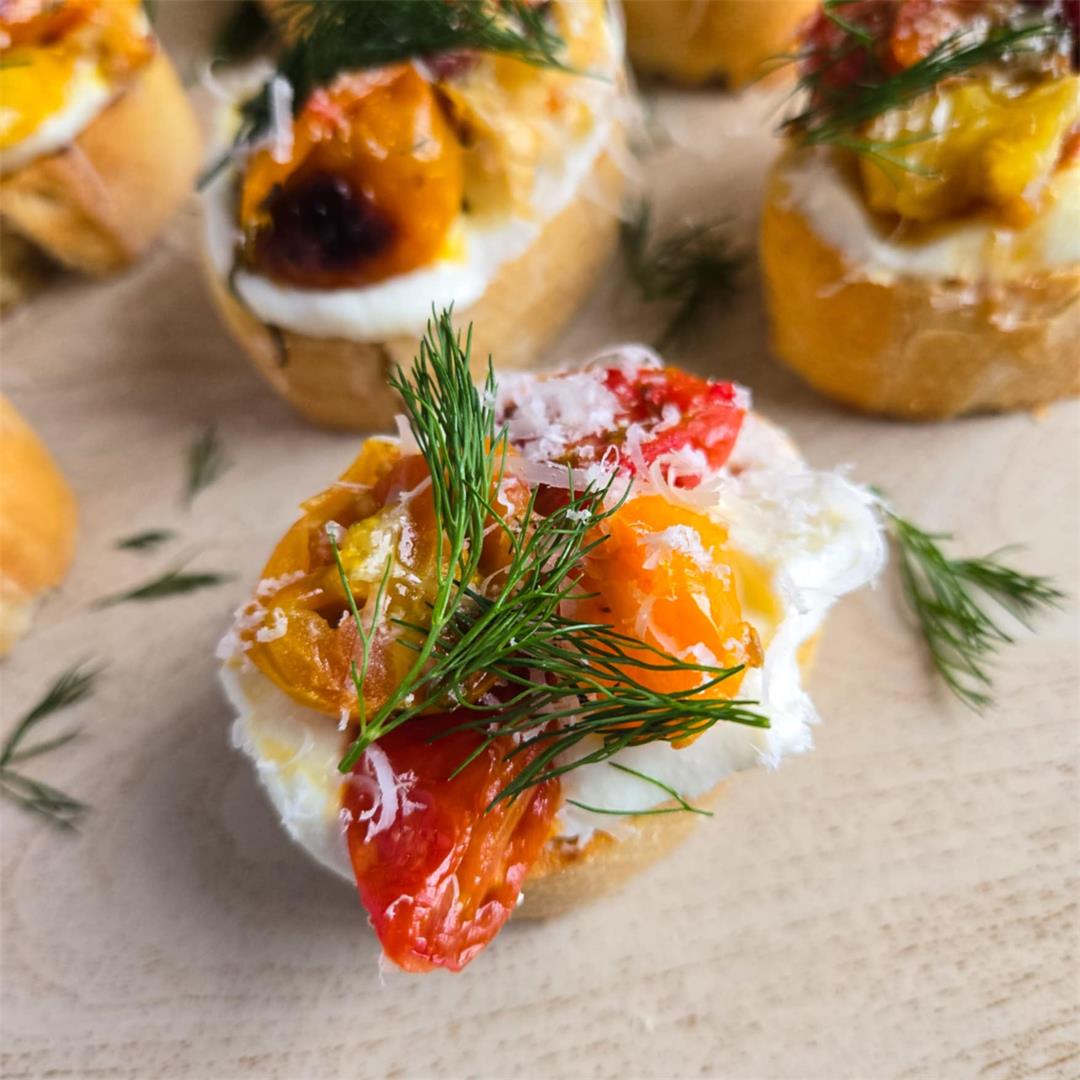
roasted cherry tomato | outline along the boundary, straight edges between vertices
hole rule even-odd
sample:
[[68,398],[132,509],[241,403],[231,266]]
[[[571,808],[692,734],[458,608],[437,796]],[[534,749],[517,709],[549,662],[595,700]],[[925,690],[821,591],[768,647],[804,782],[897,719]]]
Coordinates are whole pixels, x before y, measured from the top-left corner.
[[464,186],[462,149],[433,89],[410,65],[399,65],[340,77],[331,87],[314,92],[293,124],[291,150],[285,160],[277,147],[257,152],[246,169],[241,195],[240,222],[246,236],[245,251],[249,264],[270,278],[299,287],[330,288],[368,284],[421,267],[435,259],[461,209]]
[[344,812],[349,850],[360,895],[387,957],[405,970],[419,972],[439,967],[460,971],[494,936],[515,909],[527,873],[549,839],[560,799],[558,780],[548,780],[513,799],[489,805],[538,750],[507,757],[515,745],[511,737],[501,737],[481,751],[458,775],[452,775],[477,748],[483,736],[470,732],[445,733],[463,718],[451,715],[416,718],[379,740],[363,757],[346,788]]
[[389,560],[390,570],[383,593],[384,615],[372,646],[364,702],[375,710],[397,684],[414,656],[388,629],[393,616],[421,622],[434,580],[437,539],[429,490],[422,490],[428,472],[420,455],[402,456],[392,443],[369,439],[356,461],[336,484],[304,505],[305,515],[286,533],[265,566],[246,634],[247,655],[263,673],[294,700],[329,715],[356,714],[357,702],[349,666],[357,656],[358,636],[326,531],[330,521],[339,527],[338,543],[354,597],[360,610],[376,595]]
[[[581,440],[570,448],[571,464],[588,464],[618,451],[618,467],[633,475],[643,463],[647,469],[662,455],[684,450],[699,451],[702,455],[701,464],[711,470],[720,468],[728,458],[737,438],[745,413],[734,384],[703,379],[672,368],[641,368],[629,375],[621,368],[610,368],[603,373],[604,383],[620,403],[614,430]],[[699,482],[699,478],[680,470],[679,486],[693,487]]]
[[[581,592],[598,594],[577,603],[574,616],[612,625],[617,631],[682,660],[715,667],[760,666],[763,652],[754,627],[743,618],[734,567],[742,578],[756,572],[750,561],[727,547],[727,530],[706,516],[657,495],[643,495],[626,503],[602,525],[608,537],[587,556]],[[652,671],[634,668],[634,678],[661,693],[675,693],[696,688],[712,676],[697,671]],[[742,672],[705,691],[706,698],[735,697],[742,680]],[[639,658],[649,660],[650,654],[643,648]]]

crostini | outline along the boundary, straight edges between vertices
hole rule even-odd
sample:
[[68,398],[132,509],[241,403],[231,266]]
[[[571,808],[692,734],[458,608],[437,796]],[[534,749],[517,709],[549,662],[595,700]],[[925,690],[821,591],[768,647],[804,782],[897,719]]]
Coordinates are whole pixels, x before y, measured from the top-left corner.
[[6,655],[28,628],[43,592],[58,585],[67,572],[74,553],[77,513],[74,495],[48,451],[27,422],[7,399],[0,395],[0,656]]
[[513,912],[544,917],[597,895],[662,855],[705,810],[731,773],[808,750],[816,712],[802,685],[801,670],[834,600],[873,579],[884,557],[873,495],[836,474],[812,470],[782,431],[752,411],[746,390],[671,369],[641,345],[614,349],[581,371],[471,381],[469,351],[444,314],[429,331],[411,373],[394,378],[406,410],[397,438],[371,438],[339,480],[304,504],[303,515],[278,544],[219,651],[225,688],[235,709],[234,742],[249,755],[288,833],[323,865],[355,882],[387,958],[406,970],[460,969],[486,945]]
[[158,45],[139,0],[12,0],[0,6],[0,226],[3,231],[3,273],[6,297],[18,296],[23,267],[19,237],[60,264],[94,276],[128,266],[152,241],[192,189],[200,158],[200,131],[170,61]]
[[329,0],[291,10],[290,34],[275,76],[240,109],[240,143],[206,191],[206,253],[212,292],[234,336],[272,386],[308,418],[325,426],[360,431],[386,424],[397,406],[385,378],[394,365],[413,356],[431,305],[450,305],[479,327],[475,355],[498,354],[506,366],[526,366],[569,319],[615,246],[621,186],[622,39],[618,23],[602,0],[544,4],[389,0],[374,5]]
[[773,81],[790,69],[781,63],[791,50],[800,22],[814,11],[818,0],[624,0],[628,57],[638,73],[688,85],[719,83],[735,90],[762,79]]
[[824,9],[806,29],[801,63],[806,107],[784,124],[791,143],[772,173],[763,217],[761,251],[775,354],[813,386],[838,400],[870,412],[923,419],[1036,406],[1080,391],[1080,87],[1078,56],[1079,3],[1074,2],[863,0]]

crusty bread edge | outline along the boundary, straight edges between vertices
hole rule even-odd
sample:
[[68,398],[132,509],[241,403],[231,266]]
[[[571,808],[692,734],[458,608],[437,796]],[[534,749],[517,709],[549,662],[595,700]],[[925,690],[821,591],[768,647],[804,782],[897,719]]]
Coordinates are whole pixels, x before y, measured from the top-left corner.
[[628,0],[623,4],[627,34],[627,51],[636,72],[690,87],[718,81],[735,90],[756,82],[774,85],[793,79],[794,65],[781,59],[792,52],[792,43],[799,24],[817,7],[817,0]]
[[1080,393],[1080,367],[1076,352],[1080,336],[1080,264],[1049,270],[988,288],[906,276],[875,280],[819,235],[789,197],[784,169],[798,151],[789,151],[775,166],[768,186],[761,230],[761,257],[774,354],[816,389],[859,410],[904,418],[935,419],[973,412],[1030,408]]
[[70,486],[37,434],[6,398],[0,395],[0,656],[5,655],[28,628],[41,594],[62,580],[73,559],[77,521],[77,504]]
[[124,90],[64,149],[34,161],[0,179],[0,223],[32,242],[59,263],[91,275],[103,275],[126,267],[144,251],[192,191],[201,156],[201,138],[197,122],[168,56],[160,49]]
[[[522,256],[501,268],[479,301],[454,316],[461,328],[473,322],[473,356],[479,370],[490,354],[499,369],[527,368],[569,320],[586,296],[614,249],[618,234],[618,206],[625,178],[612,153],[602,152],[572,200],[546,224],[538,238]],[[316,337],[266,325],[237,298],[206,255],[204,265],[213,297],[229,330],[264,379],[308,420],[328,428],[350,431],[367,431],[386,427],[400,406],[386,379],[396,364],[407,364],[416,352],[418,335],[366,342]]]

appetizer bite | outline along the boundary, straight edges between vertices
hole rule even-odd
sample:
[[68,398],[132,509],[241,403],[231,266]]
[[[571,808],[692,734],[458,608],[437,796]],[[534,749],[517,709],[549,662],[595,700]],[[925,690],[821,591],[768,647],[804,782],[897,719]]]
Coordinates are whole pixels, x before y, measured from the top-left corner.
[[817,0],[624,0],[628,56],[637,72],[683,84],[720,83],[734,90],[784,70],[778,63],[791,50],[799,23],[816,9]]
[[476,354],[496,353],[507,367],[527,365],[568,320],[614,247],[623,176],[616,162],[622,147],[622,41],[619,27],[603,0],[559,0],[539,5],[511,0],[387,0],[373,4],[326,0],[289,9],[287,42],[276,73],[257,95],[240,106],[237,142],[206,194],[207,254],[213,293],[233,334],[274,388],[311,420],[334,427],[360,431],[387,423],[397,405],[385,381],[390,369],[413,355],[432,304],[451,305],[480,327]]
[[872,495],[839,475],[811,470],[784,433],[751,410],[746,390],[671,369],[641,345],[617,348],[582,371],[471,382],[469,351],[444,313],[430,329],[410,374],[393,378],[406,410],[396,438],[372,438],[337,481],[303,505],[303,515],[279,543],[220,650],[225,688],[237,712],[233,741],[249,754],[289,834],[322,864],[355,882],[387,958],[406,970],[461,969],[487,944],[515,910],[542,917],[591,898],[657,858],[688,830],[733,772],[809,750],[816,712],[802,685],[802,666],[834,600],[871,580],[883,561],[883,540]]
[[0,656],[6,655],[30,625],[34,610],[44,592],[60,583],[67,571],[74,553],[77,511],[74,495],[48,451],[26,421],[6,398],[0,396],[0,573]]
[[784,123],[791,144],[773,172],[762,227],[762,258],[776,354],[817,389],[860,409],[906,417],[944,417],[971,411],[1032,407],[1080,391],[1080,76],[1077,69],[1080,5],[1074,1],[966,0],[862,0],[826,6],[805,30],[801,66],[807,105]]
[[200,142],[197,124],[169,60],[156,41],[139,0],[0,0],[0,228],[3,234],[2,272],[5,297],[17,298],[27,256],[19,237],[58,263],[97,276],[126,267],[147,247],[191,190],[199,164]]

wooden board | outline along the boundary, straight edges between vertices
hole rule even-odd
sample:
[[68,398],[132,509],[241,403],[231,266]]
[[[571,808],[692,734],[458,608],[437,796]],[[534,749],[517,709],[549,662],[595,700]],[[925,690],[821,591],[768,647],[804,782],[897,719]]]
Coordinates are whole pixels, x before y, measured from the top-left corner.
[[[737,779],[719,813],[680,851],[615,898],[548,924],[514,925],[461,977],[379,975],[377,949],[352,889],[313,866],[280,832],[247,764],[228,748],[229,712],[217,687],[213,647],[296,505],[350,460],[358,440],[309,429],[272,396],[223,334],[204,292],[196,255],[197,211],[190,206],[140,268],[106,285],[65,280],[3,327],[3,388],[38,426],[79,492],[82,530],[74,571],[2,670],[4,731],[63,667],[85,656],[108,664],[97,695],[70,718],[86,723],[86,738],[39,762],[38,774],[94,804],[80,836],[61,836],[7,803],[2,805],[2,1070],[5,1077],[684,1076],[867,1078],[1076,1076],[1080,1071],[1076,900],[1080,890],[1078,621],[1073,601],[1002,658],[996,711],[979,718],[945,697],[930,677],[889,580],[842,604],[830,624],[811,685],[824,719],[813,755]],[[957,532],[972,553],[1019,541],[1019,562],[1080,593],[1080,409],[1070,403],[1044,412],[925,426],[871,421],[830,406],[770,362],[754,266],[742,294],[672,358],[753,385],[758,406],[789,427],[817,465],[849,464],[924,524]],[[729,215],[743,238],[752,238],[775,101],[664,94],[656,114],[672,140],[649,160],[645,180],[663,217]],[[552,359],[656,332],[663,313],[642,307],[615,266]],[[226,587],[157,604],[94,610],[96,598],[139,583],[188,555],[191,567],[237,574]],[[186,447],[208,422],[216,422],[233,466],[187,510],[181,501]],[[162,5],[165,32],[191,71],[190,41],[222,8],[176,1]],[[176,527],[184,539],[161,554],[116,552],[116,538],[145,527]]]

